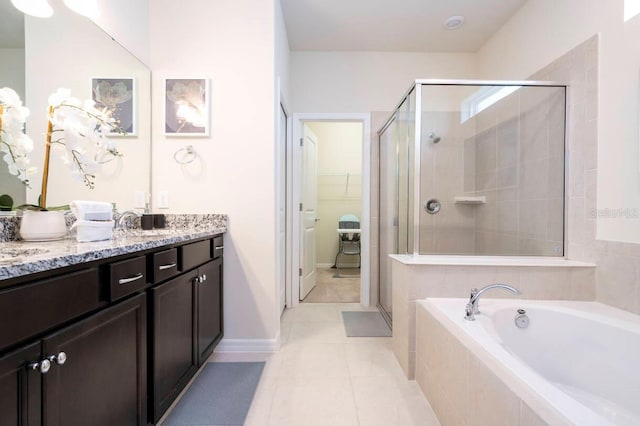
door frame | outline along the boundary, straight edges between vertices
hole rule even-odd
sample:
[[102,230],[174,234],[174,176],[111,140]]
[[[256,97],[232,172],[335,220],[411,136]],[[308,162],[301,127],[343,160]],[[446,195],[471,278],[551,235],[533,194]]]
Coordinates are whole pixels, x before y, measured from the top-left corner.
[[[293,239],[293,224],[291,219],[294,212],[292,208],[291,197],[293,192],[292,187],[292,164],[291,160],[292,154],[292,116],[285,96],[281,89],[280,77],[276,85],[276,111],[275,115],[276,129],[276,148],[275,161],[276,167],[275,186],[276,199],[275,212],[276,224],[275,228],[276,262],[276,289],[276,299],[277,323],[280,323],[281,314],[280,307],[280,301],[281,287],[285,285],[285,309],[292,306],[291,283],[294,277],[292,273]],[[283,196],[285,200],[285,230],[281,229],[279,217],[279,209]],[[286,129],[281,129],[280,120],[280,107],[284,110],[286,117]],[[283,230],[285,234],[284,258],[282,258],[282,248],[280,244],[280,234]],[[280,142],[283,130],[286,130],[286,143],[283,147]],[[285,182],[280,181],[280,169],[285,166]],[[285,277],[281,276],[280,271],[283,261],[285,265]],[[280,159],[283,153],[285,158],[285,164],[281,164]]]
[[292,154],[287,157],[287,169],[291,171],[290,178],[291,185],[287,185],[287,189],[292,191],[287,198],[290,203],[287,210],[291,212],[291,236],[292,248],[291,267],[288,272],[292,279],[287,282],[289,289],[287,293],[291,298],[287,300],[287,307],[296,307],[299,303],[299,283],[300,253],[299,249],[301,220],[298,207],[301,201],[301,167],[302,161],[299,141],[302,136],[302,127],[305,122],[358,122],[363,124],[362,157],[362,186],[361,201],[362,205],[361,224],[361,271],[360,304],[364,306],[370,306],[370,270],[371,242],[370,221],[371,199],[371,117],[370,113],[294,113],[292,119],[292,136],[289,140],[290,144],[287,151]]

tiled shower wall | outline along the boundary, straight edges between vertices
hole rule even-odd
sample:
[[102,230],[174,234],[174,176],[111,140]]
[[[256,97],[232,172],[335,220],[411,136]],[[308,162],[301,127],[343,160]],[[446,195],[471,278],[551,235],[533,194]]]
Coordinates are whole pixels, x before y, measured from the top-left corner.
[[[531,76],[531,80],[567,82],[570,86],[568,128],[568,156],[566,160],[569,172],[567,189],[568,195],[568,245],[565,250],[568,259],[597,263],[597,301],[640,314],[640,244],[634,244],[596,240],[596,220],[595,216],[597,195],[598,95],[598,35],[595,35]],[[372,255],[372,278],[377,275],[377,257]],[[377,209],[372,209],[372,228],[377,230]],[[372,146],[378,145],[375,131],[379,128],[372,124]],[[389,115],[385,113],[376,113],[379,124]],[[377,188],[372,187],[372,202],[377,199]],[[468,175],[466,181],[470,179],[470,164],[464,164]],[[372,171],[378,164],[374,161]],[[472,165],[475,169],[475,155]],[[372,252],[377,253],[376,246]]]
[[597,301],[640,314],[640,244],[635,244],[596,240],[597,177],[598,121],[598,36],[596,35],[575,48],[532,76],[532,79],[569,81],[571,85],[569,127],[569,201],[568,234],[569,240],[568,257],[573,260],[580,260],[597,263],[597,284],[596,293]]
[[565,111],[564,88],[534,87],[524,87],[479,113],[475,118],[477,134],[465,141],[465,157],[475,157],[475,171],[472,182],[465,182],[465,189],[475,189],[473,195],[486,197],[486,204],[475,206],[475,238],[474,253],[478,255],[562,255],[564,211],[563,204]]
[[[564,88],[524,87],[461,124],[460,111],[441,112],[427,111],[422,114],[423,128],[421,151],[421,203],[430,198],[437,198],[443,206],[438,214],[432,216],[421,210],[420,223],[420,252],[426,254],[527,255],[562,255],[563,239],[564,133]],[[486,204],[473,205],[454,203],[454,196],[485,196]],[[431,132],[441,139],[437,144],[428,136]],[[424,92],[429,96],[429,88]]]
[[[421,159],[420,182],[421,197],[419,201],[422,205],[427,199],[436,198],[441,202],[441,211],[434,215],[428,214],[421,207],[420,214],[420,254],[474,254],[474,206],[453,203],[454,197],[465,195],[465,174],[467,170],[465,160],[469,157],[465,144],[465,136],[475,132],[475,124],[468,122],[463,126],[460,122],[460,111],[427,111],[422,113]],[[431,132],[441,140],[436,143],[428,136]],[[429,90],[425,90],[425,96],[429,96]]]

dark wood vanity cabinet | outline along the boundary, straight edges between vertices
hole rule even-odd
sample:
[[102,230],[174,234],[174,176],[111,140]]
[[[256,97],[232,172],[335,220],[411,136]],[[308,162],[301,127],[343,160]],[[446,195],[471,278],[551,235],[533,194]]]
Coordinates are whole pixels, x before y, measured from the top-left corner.
[[152,313],[151,347],[152,351],[150,364],[152,377],[150,388],[152,392],[153,408],[152,415],[153,421],[157,422],[176,397],[197,371],[197,359],[195,349],[195,317],[194,313],[195,283],[191,274],[184,274],[150,290]]
[[197,280],[196,289],[197,315],[198,319],[197,338],[197,350],[198,366],[202,365],[212,353],[215,346],[222,337],[222,282],[223,266],[222,257],[220,257],[202,266],[199,270],[203,280]]
[[63,352],[67,357],[62,365],[58,365],[56,358],[52,359],[50,371],[43,375],[43,414],[44,426],[84,426],[141,425],[146,423],[147,382],[146,377],[147,354],[146,349],[146,297],[142,294],[104,310],[43,339],[42,344],[43,353],[58,358]]
[[216,345],[222,337],[222,282],[223,262],[220,236],[212,241],[219,244],[212,246],[210,240],[190,244],[180,247],[178,258],[183,268],[188,267],[194,268],[150,290],[151,317],[153,322],[150,338],[151,346],[150,378],[153,404],[150,411],[150,418],[154,423],[159,420],[174,400],[213,351]]
[[40,374],[28,366],[42,359],[40,342],[36,342],[12,352],[0,358],[0,425],[13,426],[41,426],[41,407],[42,395],[41,388],[42,384]]
[[[185,244],[166,247],[109,260],[90,262],[81,268],[75,267],[66,272],[40,274],[37,281],[20,280],[0,292],[0,319],[6,325],[0,329],[0,425],[21,426],[117,426],[155,424],[211,353],[222,335],[222,236]],[[186,271],[181,265],[194,267]]]
[[54,426],[84,426],[141,425],[146,423],[146,396],[147,392],[146,369],[146,304],[144,295],[139,295],[122,303],[104,310],[35,342],[0,359],[0,425],[31,426],[39,425]]

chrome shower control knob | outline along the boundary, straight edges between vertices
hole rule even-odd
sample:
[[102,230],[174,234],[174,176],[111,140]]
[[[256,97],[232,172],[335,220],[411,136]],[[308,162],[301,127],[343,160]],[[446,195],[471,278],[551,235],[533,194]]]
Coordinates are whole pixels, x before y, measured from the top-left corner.
[[40,362],[33,363],[28,365],[29,368],[34,371],[38,371],[42,374],[46,374],[50,370],[51,364],[49,360],[45,359]]
[[435,214],[439,212],[441,208],[441,205],[438,199],[433,198],[428,200],[424,203],[424,207],[425,211],[429,214]]
[[526,315],[526,311],[523,309],[517,309],[517,314],[515,318],[515,323],[516,327],[523,329],[528,327],[530,323],[530,318]]
[[67,356],[66,353],[61,351],[61,352],[56,355],[52,355],[48,357],[49,362],[54,362],[58,365],[64,365],[67,360]]

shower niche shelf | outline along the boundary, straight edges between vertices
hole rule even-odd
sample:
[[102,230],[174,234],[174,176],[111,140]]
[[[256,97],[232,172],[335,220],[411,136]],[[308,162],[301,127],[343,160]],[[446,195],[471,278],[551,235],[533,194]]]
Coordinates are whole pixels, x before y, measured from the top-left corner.
[[454,203],[456,204],[473,205],[477,205],[486,204],[486,196],[458,196],[454,197]]

